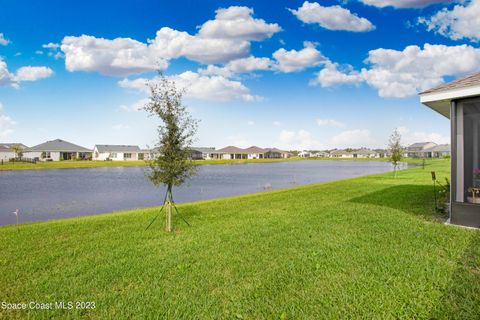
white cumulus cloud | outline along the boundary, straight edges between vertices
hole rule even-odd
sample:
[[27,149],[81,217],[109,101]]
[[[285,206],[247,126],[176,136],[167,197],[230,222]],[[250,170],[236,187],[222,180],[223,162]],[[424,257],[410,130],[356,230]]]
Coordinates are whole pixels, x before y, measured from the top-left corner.
[[35,67],[31,66],[27,66],[21,67],[17,70],[15,74],[9,72],[8,67],[5,61],[0,57],[0,86],[9,86],[18,87],[20,82],[27,81],[34,81],[42,79],[49,77],[53,75],[53,70],[47,67],[41,66]]
[[232,7],[218,9],[214,20],[210,20],[204,23],[201,27],[198,34],[200,37],[207,38],[249,40],[260,41],[270,37],[281,30],[280,26],[275,23],[270,24],[261,19],[253,18],[253,9],[247,7],[237,6],[230,6]]
[[370,51],[368,57],[364,62],[370,66],[357,71],[353,70],[339,71],[336,65],[327,65],[327,71],[318,73],[312,83],[326,87],[339,84],[348,84],[364,82],[376,89],[380,97],[400,98],[415,95],[419,92],[444,83],[444,77],[451,76],[456,77],[480,71],[480,49],[468,45],[450,46],[425,44],[423,48],[413,45],[407,47],[402,51],[381,48]]
[[225,66],[221,67],[213,65],[208,65],[207,68],[199,69],[198,72],[203,75],[220,75],[226,77],[230,77],[236,74],[251,73],[256,71],[260,71],[271,70],[273,62],[268,58],[262,58],[251,56],[250,57],[233,60],[227,63]]
[[53,75],[54,74],[53,70],[47,67],[43,66],[37,67],[29,66],[26,66],[19,68],[16,72],[15,76],[15,80],[20,82],[23,81],[36,81],[42,79],[47,78]]
[[384,7],[391,6],[397,8],[420,8],[435,4],[455,2],[455,0],[359,0],[363,3],[369,5],[382,8]]
[[412,132],[408,127],[402,126],[397,128],[398,134],[400,132],[402,145],[408,146],[414,143],[423,142],[433,142],[439,144],[450,144],[450,136],[446,135],[436,132],[414,131]]
[[[186,97],[202,100],[207,100],[224,102],[233,100],[254,101],[262,99],[249,93],[251,91],[240,82],[228,79],[222,76],[206,76],[191,71],[187,71],[177,75],[169,76],[168,78],[174,81],[178,89],[185,89],[185,93]],[[143,91],[148,92],[147,82],[151,81],[155,81],[155,78],[151,80],[142,78],[132,80],[126,79],[121,80],[118,84],[124,88],[131,88]]]
[[205,22],[199,29],[198,33],[194,35],[167,27],[163,27],[156,32],[155,38],[144,42],[129,38],[104,39],[86,35],[65,37],[62,41],[61,49],[65,55],[65,63],[68,71],[79,71],[96,72],[111,76],[126,76],[145,72],[157,69],[166,69],[171,59],[184,57],[190,60],[206,64],[227,63],[235,59],[247,58],[250,54],[250,41],[262,41],[282,29],[276,24],[270,24],[261,19],[254,18],[252,8],[233,6],[228,8],[217,10],[215,19]]
[[0,33],[0,45],[5,46],[6,46],[11,42],[7,39],[6,39],[3,33]]
[[302,6],[296,10],[292,9],[289,9],[298,19],[305,23],[315,23],[328,30],[340,30],[356,32],[363,32],[375,30],[375,27],[369,20],[365,19],[338,5],[330,6],[323,6],[318,3],[305,1]]
[[344,131],[337,135],[332,138],[331,143],[334,147],[339,148],[347,148],[349,147],[353,148],[370,147],[375,147],[376,143],[375,139],[372,136],[370,130],[366,129],[356,129],[352,130]]
[[340,84],[357,84],[363,82],[364,80],[362,76],[359,72],[354,71],[349,65],[341,71],[339,69],[339,65],[335,63],[329,62],[325,63],[325,67],[316,74],[316,78],[311,81],[310,80],[310,84],[315,85],[317,84],[323,87],[329,87],[334,86]]
[[273,53],[273,57],[276,61],[275,68],[282,72],[293,72],[300,71],[304,69],[309,67],[316,66],[327,61],[327,59],[317,50],[313,44],[309,42],[304,42],[304,48],[300,50],[290,50],[288,51],[283,48],[279,49]]
[[325,149],[325,146],[318,140],[307,130],[302,129],[297,131],[282,130],[279,135],[279,141],[277,144],[280,148],[290,150],[316,150]]
[[458,40],[466,38],[476,42],[480,41],[480,0],[472,0],[472,1],[463,5],[456,5],[450,10],[446,8],[439,11],[430,18],[420,17],[418,22],[426,25],[428,31],[434,31],[446,37],[448,37],[454,40]]

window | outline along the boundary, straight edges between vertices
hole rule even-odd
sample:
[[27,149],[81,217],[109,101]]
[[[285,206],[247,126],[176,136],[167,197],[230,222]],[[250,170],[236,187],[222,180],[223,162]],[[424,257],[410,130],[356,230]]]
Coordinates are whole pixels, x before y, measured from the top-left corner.
[[109,158],[117,158],[117,153],[112,152],[112,153],[109,154]]
[[463,180],[464,201],[471,203],[480,204],[480,101],[475,101],[471,102],[466,102],[462,104],[463,120],[463,148],[464,152],[463,157]]
[[124,153],[124,159],[131,159],[132,157],[132,153]]
[[139,153],[138,156],[138,160],[144,160],[144,153]]

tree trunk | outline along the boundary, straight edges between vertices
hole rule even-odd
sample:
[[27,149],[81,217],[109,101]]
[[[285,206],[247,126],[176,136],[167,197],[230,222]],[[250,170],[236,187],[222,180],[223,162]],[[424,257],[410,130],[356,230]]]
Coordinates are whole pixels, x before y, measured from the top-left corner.
[[172,193],[171,191],[172,187],[170,184],[167,189],[167,193],[166,202],[164,205],[165,206],[166,222],[165,228],[166,232],[171,232],[172,230],[172,201],[173,201],[172,197]]

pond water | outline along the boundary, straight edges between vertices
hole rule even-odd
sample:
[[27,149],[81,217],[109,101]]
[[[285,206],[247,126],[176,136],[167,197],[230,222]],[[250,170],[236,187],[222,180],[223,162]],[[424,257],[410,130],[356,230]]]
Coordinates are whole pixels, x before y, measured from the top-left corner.
[[[17,207],[20,211],[20,222],[38,221],[104,213],[118,210],[157,206],[162,204],[165,192],[165,187],[155,188],[146,176],[146,167],[106,167],[104,168],[33,170],[19,171],[0,171],[0,225],[15,224],[14,212]],[[391,164],[384,162],[362,161],[342,161],[328,160],[322,161],[306,160],[289,162],[204,165],[199,166],[198,173],[182,186],[174,189],[174,198],[178,203],[237,195],[291,187],[391,171]]]

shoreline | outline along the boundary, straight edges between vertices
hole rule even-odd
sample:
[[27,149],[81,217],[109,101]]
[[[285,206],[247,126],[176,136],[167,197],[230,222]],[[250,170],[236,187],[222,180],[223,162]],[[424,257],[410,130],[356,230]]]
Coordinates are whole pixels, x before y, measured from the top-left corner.
[[[69,161],[47,162],[39,162],[36,164],[17,162],[10,162],[0,165],[0,171],[46,170],[53,169],[78,169],[82,168],[86,169],[91,168],[116,167],[146,167],[148,162],[141,160],[137,160],[135,161]],[[280,162],[303,161],[369,161],[388,162],[389,158],[309,158],[291,157],[293,158],[279,159],[256,159],[222,160],[193,160],[195,165],[211,165],[234,164],[261,163],[275,163]],[[422,158],[406,158],[400,162],[412,165],[422,165]],[[436,158],[425,159],[427,163],[436,160],[442,160]]]

